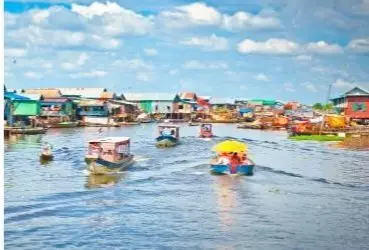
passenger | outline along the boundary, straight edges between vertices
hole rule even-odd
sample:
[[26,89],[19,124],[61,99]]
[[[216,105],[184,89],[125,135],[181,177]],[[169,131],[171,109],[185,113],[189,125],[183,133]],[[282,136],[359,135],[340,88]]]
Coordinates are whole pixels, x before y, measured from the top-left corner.
[[218,164],[225,165],[231,164],[230,163],[230,161],[228,155],[226,153],[222,153],[224,154],[221,154],[218,160]]
[[231,164],[234,165],[239,165],[240,161],[240,157],[238,155],[236,151],[231,157]]

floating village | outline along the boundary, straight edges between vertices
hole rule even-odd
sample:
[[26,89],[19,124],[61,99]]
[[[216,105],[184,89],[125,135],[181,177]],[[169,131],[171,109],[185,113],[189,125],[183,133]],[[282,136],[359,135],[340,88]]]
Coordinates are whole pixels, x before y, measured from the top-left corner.
[[[369,146],[369,91],[359,87],[355,87],[338,97],[334,98],[327,104],[304,105],[295,101],[286,102],[277,100],[216,98],[208,96],[202,96],[193,92],[186,92],[174,94],[166,93],[115,93],[103,88],[46,88],[11,90],[4,87],[4,111],[5,123],[4,132],[5,138],[15,134],[44,134],[51,128],[70,128],[79,126],[108,127],[134,126],[143,123],[157,123],[158,134],[155,140],[158,148],[175,147],[180,141],[180,128],[177,124],[184,123],[189,126],[199,126],[198,136],[206,139],[217,135],[211,124],[218,123],[236,123],[238,129],[272,130],[284,130],[291,140],[305,140],[337,142],[341,145],[360,148]],[[134,157],[130,150],[130,138],[123,134],[122,137],[115,137],[97,138],[87,143],[85,160],[87,164],[87,169],[94,174],[104,174],[127,167],[134,162]],[[217,154],[211,161],[211,171],[220,174],[226,173],[252,175],[255,164],[248,156],[247,145],[235,140],[226,140],[212,147]],[[49,161],[53,159],[53,153],[51,147],[47,145],[41,149],[40,160]]]

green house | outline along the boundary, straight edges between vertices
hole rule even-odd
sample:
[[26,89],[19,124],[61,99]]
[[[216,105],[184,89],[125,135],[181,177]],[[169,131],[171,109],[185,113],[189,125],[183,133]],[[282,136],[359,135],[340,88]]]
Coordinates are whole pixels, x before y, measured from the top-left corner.
[[40,102],[37,100],[13,100],[12,103],[12,115],[15,116],[38,116],[40,113]]

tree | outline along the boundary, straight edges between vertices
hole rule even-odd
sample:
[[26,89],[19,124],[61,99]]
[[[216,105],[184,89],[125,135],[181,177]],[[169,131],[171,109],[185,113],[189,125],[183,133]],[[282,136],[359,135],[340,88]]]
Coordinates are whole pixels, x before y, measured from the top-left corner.
[[313,105],[313,109],[319,110],[323,110],[323,105],[320,103],[316,103]]

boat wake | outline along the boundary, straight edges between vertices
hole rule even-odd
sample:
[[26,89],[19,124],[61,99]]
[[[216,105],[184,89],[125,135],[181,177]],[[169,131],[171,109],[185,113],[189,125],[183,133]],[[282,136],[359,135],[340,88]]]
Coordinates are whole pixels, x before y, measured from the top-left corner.
[[364,186],[362,185],[356,185],[348,183],[343,183],[326,179],[327,178],[313,178],[294,173],[281,170],[277,170],[270,167],[257,165],[255,167],[259,170],[265,171],[277,174],[293,177],[298,178],[300,178],[312,181],[330,185],[334,185],[342,187],[353,188],[364,189],[368,189],[369,191],[369,185]]

